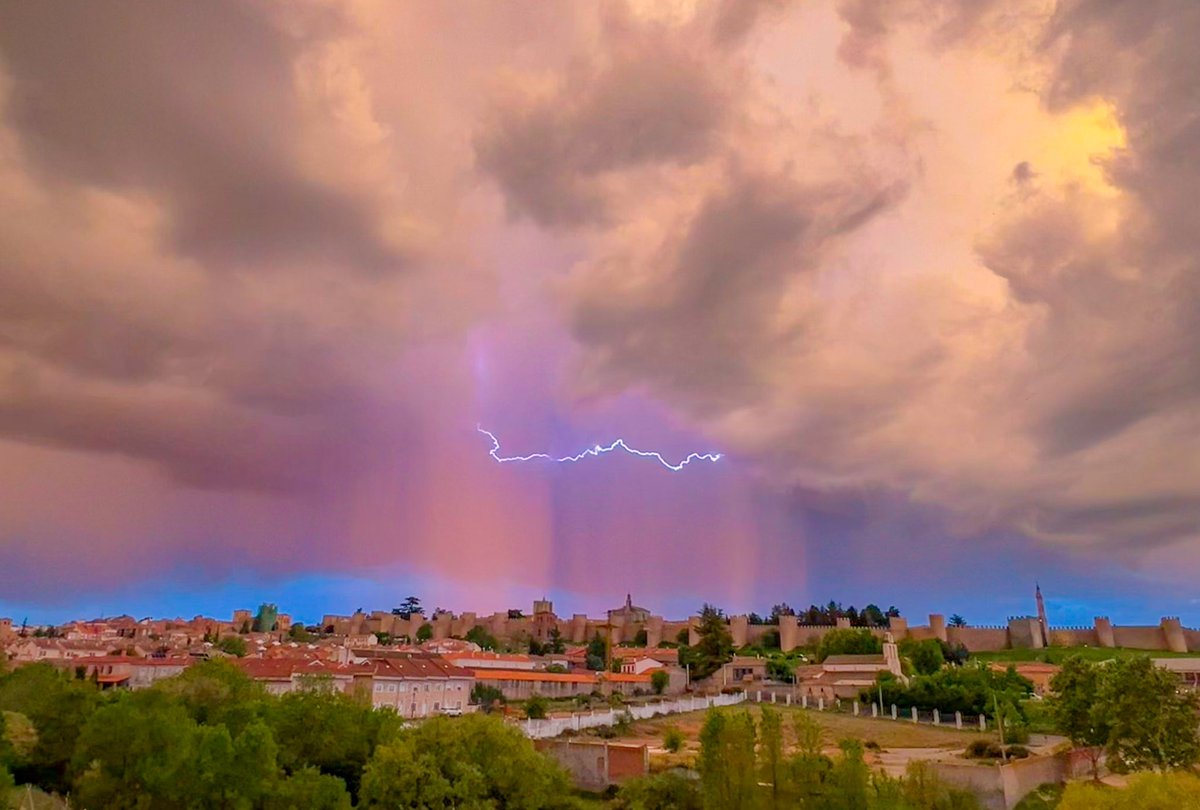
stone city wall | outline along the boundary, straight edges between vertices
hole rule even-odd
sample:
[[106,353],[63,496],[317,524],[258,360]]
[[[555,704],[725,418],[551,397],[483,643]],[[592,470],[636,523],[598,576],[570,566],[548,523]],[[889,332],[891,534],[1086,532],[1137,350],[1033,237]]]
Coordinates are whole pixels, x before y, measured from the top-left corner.
[[[699,617],[670,621],[651,615],[644,621],[628,621],[616,612],[610,619],[595,619],[579,613],[563,619],[544,609],[535,615],[510,618],[506,611],[483,616],[468,611],[457,615],[444,612],[434,617],[414,616],[407,620],[384,611],[348,616],[325,615],[321,625],[339,635],[359,635],[382,632],[415,638],[420,627],[428,622],[435,638],[464,637],[473,627],[481,627],[501,641],[512,642],[533,638],[545,641],[556,628],[567,643],[584,644],[597,635],[610,639],[614,645],[631,642],[645,629],[647,646],[656,647],[664,643],[674,644],[686,630],[689,644],[697,643]],[[1051,627],[1045,639],[1039,619],[1031,616],[1011,617],[1005,626],[950,627],[942,614],[930,614],[927,625],[910,625],[905,617],[890,617],[888,627],[868,628],[873,635],[881,638],[890,633],[895,641],[937,639],[978,652],[1017,648],[1040,648],[1048,645],[1063,646],[1125,647],[1150,651],[1200,652],[1200,630],[1183,627],[1179,617],[1164,617],[1157,626],[1115,626],[1105,617],[1097,617],[1092,627]],[[727,622],[736,647],[759,643],[768,633],[778,633],[781,649],[786,652],[807,644],[815,644],[834,629],[851,627],[847,619],[840,619],[836,625],[802,625],[795,616],[782,616],[777,624],[750,624],[747,615],[734,615]]]

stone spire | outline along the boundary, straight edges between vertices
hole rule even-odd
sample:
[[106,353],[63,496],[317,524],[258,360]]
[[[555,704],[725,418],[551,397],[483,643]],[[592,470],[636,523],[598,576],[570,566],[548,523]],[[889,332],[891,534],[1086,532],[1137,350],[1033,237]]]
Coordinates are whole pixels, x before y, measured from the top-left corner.
[[1041,632],[1043,646],[1048,647],[1050,643],[1049,630],[1046,614],[1044,601],[1042,593],[1040,589],[1040,584],[1035,583],[1035,595],[1039,627]]

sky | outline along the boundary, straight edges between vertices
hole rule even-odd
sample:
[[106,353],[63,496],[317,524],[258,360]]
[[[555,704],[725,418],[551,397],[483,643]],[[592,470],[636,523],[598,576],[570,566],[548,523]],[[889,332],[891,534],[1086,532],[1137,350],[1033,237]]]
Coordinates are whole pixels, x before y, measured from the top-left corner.
[[[1032,589],[1040,582],[1055,625],[1200,618],[1200,241],[1194,189],[1200,188],[1200,5],[1190,0],[809,0],[637,0],[589,3],[397,3],[381,0],[160,2],[151,13],[127,1],[8,3],[0,27],[0,614],[36,622],[97,615],[222,615],[269,600],[300,618],[391,607],[413,593],[430,605],[485,613],[552,596],[560,613],[599,612],[625,599],[678,618],[711,601],[732,613],[831,601],[898,607],[916,622],[935,611],[990,625],[1033,610]],[[620,452],[570,463],[497,463],[478,425],[497,435],[504,455],[569,455],[618,439],[676,461],[694,452],[723,455],[676,470]]]

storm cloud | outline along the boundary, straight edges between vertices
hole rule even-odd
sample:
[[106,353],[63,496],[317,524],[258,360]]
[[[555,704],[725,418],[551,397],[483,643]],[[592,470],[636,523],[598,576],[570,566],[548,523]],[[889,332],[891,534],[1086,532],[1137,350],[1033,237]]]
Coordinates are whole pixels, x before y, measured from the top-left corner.
[[[231,558],[297,571],[399,564],[470,579],[585,587],[629,573],[591,555],[603,540],[665,560],[685,541],[714,563],[695,585],[749,589],[757,577],[805,567],[801,548],[885,514],[920,558],[926,532],[968,543],[1007,537],[1093,559],[1193,571],[1200,503],[1200,247],[1193,197],[1200,186],[1200,9],[1192,1],[1000,0],[629,2],[548,6],[357,3],[159,2],[154,10],[103,2],[12,4],[0,26],[0,483],[0,586],[12,587],[68,549],[121,578],[121,560],[142,556],[217,571]],[[477,444],[476,423],[492,425],[514,446],[567,451],[615,436],[726,452],[729,466],[696,483],[620,473],[497,470]],[[665,569],[639,585],[673,588]]]

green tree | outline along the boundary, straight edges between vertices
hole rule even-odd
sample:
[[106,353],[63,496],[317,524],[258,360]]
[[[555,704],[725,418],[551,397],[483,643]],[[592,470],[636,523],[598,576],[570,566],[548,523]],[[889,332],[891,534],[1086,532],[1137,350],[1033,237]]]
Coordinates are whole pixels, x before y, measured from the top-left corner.
[[1062,668],[1051,680],[1052,697],[1048,704],[1057,730],[1069,738],[1074,745],[1093,752],[1091,759],[1093,778],[1099,779],[1099,750],[1108,744],[1111,730],[1106,715],[1099,705],[1101,673],[1097,666],[1078,656],[1073,656],[1063,662]]
[[196,723],[211,725],[225,724],[234,736],[260,715],[266,695],[261,685],[251,679],[228,659],[214,659],[191,666],[180,675],[157,684],[153,689],[173,697]]
[[424,611],[419,598],[415,596],[408,596],[399,607],[392,610],[393,614],[398,616],[405,620],[409,620],[414,615],[423,615]]
[[653,690],[656,695],[662,695],[670,683],[670,677],[668,672],[661,669],[657,669],[651,673],[651,685]]
[[14,776],[19,782],[36,784],[49,790],[65,793],[68,787],[67,772],[80,731],[99,703],[100,696],[92,684],[75,680],[48,664],[32,664],[17,668],[0,677],[0,711],[19,712],[32,723],[36,732],[36,744],[19,762],[10,763]]
[[457,719],[438,717],[401,731],[393,741],[378,748],[363,774],[360,806],[367,808],[474,808],[503,807],[553,810],[573,805],[567,774],[552,761],[535,751],[532,743],[519,730],[494,717],[474,713]]
[[15,786],[15,781],[5,764],[0,763],[0,799],[7,800],[9,794]]
[[822,728],[807,712],[797,712],[793,719],[793,731],[795,739],[794,754],[787,764],[787,793],[796,799],[797,803],[804,807],[810,807],[822,795],[826,778],[833,764],[831,760],[822,753]]
[[393,714],[373,711],[368,703],[340,692],[304,690],[286,694],[272,704],[266,718],[280,746],[279,763],[290,773],[308,767],[317,767],[322,773],[340,778],[352,795],[356,795],[363,768],[379,744],[394,737],[399,728],[399,721]]
[[935,673],[941,669],[945,662],[941,642],[937,639],[927,639],[919,641],[906,639],[899,646],[899,652],[910,661],[916,673],[923,675],[929,675]]
[[681,730],[676,726],[672,726],[667,727],[664,733],[663,744],[664,749],[671,753],[676,753],[682,749],[685,743],[685,738]]
[[707,678],[716,672],[733,657],[733,641],[722,611],[714,606],[706,603],[702,608],[697,628],[698,640],[695,646],[687,648],[685,652],[685,662],[691,667],[691,677],[696,680]]
[[615,806],[621,810],[703,810],[704,806],[700,792],[694,780],[677,771],[668,771],[663,773],[634,778],[623,783],[617,795]]
[[538,694],[535,694],[526,700],[524,706],[526,717],[530,719],[543,719],[547,716],[548,702],[546,698]]
[[[190,792],[197,787],[201,767],[213,768],[211,744],[203,753],[199,750],[198,727],[184,708],[172,702],[166,694],[153,690],[120,696],[116,701],[95,711],[80,732],[73,762],[73,771],[79,775],[74,781],[74,792],[81,806],[92,808],[133,808],[135,800],[147,807],[187,807]],[[228,742],[228,730],[220,726]]]
[[785,751],[782,728],[782,720],[780,712],[765,703],[761,708],[761,714],[759,728],[759,746],[758,755],[762,782],[767,786],[768,796],[767,806],[773,810],[791,805],[785,781]]
[[477,625],[468,630],[465,636],[465,640],[473,643],[485,650],[493,651],[498,649],[498,643],[495,637],[490,634],[484,627]]
[[700,733],[701,748],[697,764],[700,775],[703,804],[706,810],[746,810],[755,806],[757,788],[755,748],[756,731],[753,719],[748,712],[728,713],[713,709],[709,711]]
[[416,633],[416,638],[418,642],[422,642],[427,641],[433,638],[433,628],[431,624],[426,622],[421,624]]
[[954,614],[950,616],[947,626],[959,628],[966,627],[967,623],[963,616],[959,614]]
[[1156,666],[1148,657],[1138,656],[1114,661],[1107,666],[1098,688],[1098,703],[1103,722],[1110,729],[1107,750],[1110,769],[1127,771],[1185,769],[1195,765],[1200,758],[1200,740],[1197,736],[1197,700],[1194,694],[1181,692],[1174,674]]
[[247,645],[244,639],[239,636],[226,636],[217,643],[217,648],[223,652],[238,657],[243,657],[248,653]]
[[869,655],[882,653],[882,641],[867,629],[835,629],[824,634],[819,643],[816,652],[816,657],[822,661],[832,655],[863,654]]
[[501,706],[506,702],[503,692],[498,688],[485,683],[477,682],[472,689],[470,696],[470,703],[481,706],[484,713],[489,713]]
[[565,642],[557,625],[549,631],[548,639],[547,652],[551,654],[560,655],[565,652]]
[[1068,785],[1058,806],[1058,810],[1194,810],[1200,806],[1200,777],[1186,773],[1146,773],[1132,776],[1126,789],[1117,790],[1104,786],[1086,783],[1073,783]]
[[586,666],[589,670],[596,671],[602,671],[606,668],[607,646],[604,638],[597,632],[589,642],[586,651]]
[[265,798],[262,810],[351,810],[351,798],[340,778],[322,774],[317,768],[307,767],[294,772],[290,777],[279,780],[270,795]]

